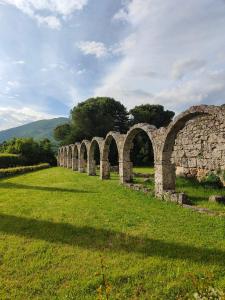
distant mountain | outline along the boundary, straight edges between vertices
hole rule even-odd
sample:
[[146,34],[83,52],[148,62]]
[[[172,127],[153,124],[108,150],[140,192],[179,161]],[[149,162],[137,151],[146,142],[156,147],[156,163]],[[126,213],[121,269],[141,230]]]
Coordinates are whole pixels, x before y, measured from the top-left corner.
[[56,126],[66,123],[70,119],[62,117],[58,117],[60,118],[56,118],[47,120],[43,120],[37,121],[17,127],[1,131],[0,132],[0,143],[4,141],[8,140],[14,137],[32,137],[36,140],[47,138],[54,142],[55,142],[53,135],[53,131]]

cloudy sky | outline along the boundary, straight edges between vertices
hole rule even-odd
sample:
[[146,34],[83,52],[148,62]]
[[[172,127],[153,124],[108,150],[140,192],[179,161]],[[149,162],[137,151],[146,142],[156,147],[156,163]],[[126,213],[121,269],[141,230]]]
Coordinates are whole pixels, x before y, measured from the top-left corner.
[[68,116],[70,109],[79,102],[91,96],[112,96],[130,108],[143,103],[161,103],[168,109],[174,109],[177,113],[190,106],[200,104],[225,104],[225,0],[120,0],[0,0],[0,130],[16,126],[40,119],[61,116]]

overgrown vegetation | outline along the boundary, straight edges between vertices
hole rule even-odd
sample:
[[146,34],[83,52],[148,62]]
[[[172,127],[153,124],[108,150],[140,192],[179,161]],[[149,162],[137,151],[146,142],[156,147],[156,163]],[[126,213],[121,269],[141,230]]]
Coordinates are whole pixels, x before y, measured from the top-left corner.
[[218,293],[222,293],[225,285],[225,255],[224,218],[202,215],[180,207],[172,203],[163,202],[139,192],[132,191],[119,185],[118,175],[112,174],[112,180],[100,181],[98,177],[89,176],[61,168],[52,168],[0,181],[0,251],[1,257],[0,272],[1,276],[0,287],[0,299],[58,299],[66,300],[79,299],[92,300],[101,295],[105,297],[107,292],[111,299],[123,300],[128,299],[158,299],[162,300],[187,299],[195,299],[194,295],[203,291],[203,281],[209,292],[213,288]]
[[12,167],[19,166],[23,165],[25,163],[22,158],[21,155],[16,154],[4,153],[0,153],[0,168],[8,168]]
[[0,178],[8,177],[10,176],[14,176],[19,174],[23,174],[26,173],[43,169],[49,168],[51,166],[47,163],[43,163],[43,164],[34,165],[30,166],[26,166],[16,167],[12,168],[0,169]]
[[4,168],[14,166],[29,165],[33,165],[41,163],[48,163],[52,165],[56,165],[56,159],[55,155],[53,151],[51,142],[47,139],[42,140],[38,142],[31,138],[15,138],[0,144],[0,152],[3,152],[2,157],[12,157],[11,154],[15,154],[15,164],[12,165],[10,160],[8,160],[9,164],[3,163],[3,166],[1,163],[1,158],[0,161],[0,168]]
[[202,179],[201,183],[204,187],[209,188],[222,188],[223,186],[223,185],[219,176],[212,172],[208,173],[206,177]]

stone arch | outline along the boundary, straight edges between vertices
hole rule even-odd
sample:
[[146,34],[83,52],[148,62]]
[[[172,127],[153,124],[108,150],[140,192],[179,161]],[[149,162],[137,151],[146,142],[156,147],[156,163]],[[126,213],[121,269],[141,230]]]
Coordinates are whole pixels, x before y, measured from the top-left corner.
[[78,167],[78,171],[82,173],[84,173],[85,172],[87,167],[85,159],[85,153],[86,151],[87,159],[87,163],[89,160],[88,154],[89,156],[90,141],[86,140],[83,140],[80,145],[79,154]]
[[93,176],[97,175],[96,174],[96,165],[95,156],[94,158],[96,146],[99,148],[100,157],[100,161],[101,163],[102,151],[104,139],[100,137],[94,137],[91,141],[89,149],[88,159],[87,170],[88,175]]
[[156,127],[152,125],[145,123],[138,123],[140,124],[136,124],[130,128],[125,137],[122,149],[122,159],[120,176],[121,182],[122,183],[130,182],[132,180],[133,176],[133,170],[132,172],[133,167],[133,163],[131,162],[130,155],[131,150],[133,147],[133,141],[137,134],[144,132],[148,136],[150,141],[152,145],[154,156],[155,158],[155,140],[153,134],[156,130]]
[[174,121],[170,123],[168,127],[163,129],[159,130],[158,141],[158,149],[156,154],[155,165],[155,189],[156,195],[161,196],[168,191],[175,192],[175,182],[176,178],[175,173],[175,164],[171,163],[171,158],[176,137],[179,131],[183,129],[187,122],[198,117],[202,115],[219,114],[221,108],[214,106],[201,105],[199,106],[193,106],[189,109],[177,116]]
[[119,168],[120,170],[121,154],[121,148],[125,135],[118,133],[120,132],[110,131],[107,135],[103,143],[102,150],[102,156],[100,166],[100,178],[103,179],[109,179],[110,177],[110,170],[109,155],[110,145],[113,139],[115,141],[117,148],[118,152]]

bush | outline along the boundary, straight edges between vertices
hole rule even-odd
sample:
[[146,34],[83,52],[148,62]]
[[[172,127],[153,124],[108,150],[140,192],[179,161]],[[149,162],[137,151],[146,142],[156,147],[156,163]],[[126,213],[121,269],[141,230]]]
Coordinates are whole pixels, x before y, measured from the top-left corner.
[[201,182],[205,187],[214,188],[219,188],[223,187],[223,185],[219,176],[212,172],[210,172]]
[[4,169],[0,169],[0,178],[9,177],[7,176],[12,176],[20,174],[24,174],[25,173],[39,170],[49,168],[50,166],[50,164],[46,163],[42,163],[44,164],[40,164],[31,166],[24,166],[12,168]]
[[7,153],[0,153],[0,168],[9,168],[24,165],[24,161],[22,157],[20,155]]
[[[32,138],[14,138],[1,144],[0,145],[0,152],[14,154],[18,155],[22,158],[23,162],[23,163],[18,165],[35,165],[41,163],[49,163],[52,165],[56,165],[57,163],[53,149],[52,151],[52,146],[51,142],[47,139],[42,140],[38,142],[36,141]],[[7,166],[5,167],[9,167],[11,166]]]

